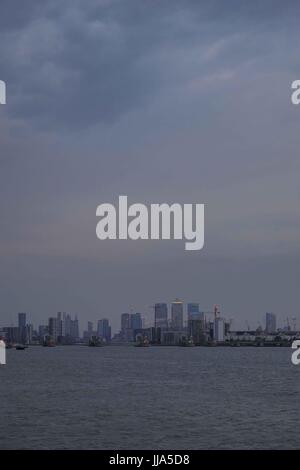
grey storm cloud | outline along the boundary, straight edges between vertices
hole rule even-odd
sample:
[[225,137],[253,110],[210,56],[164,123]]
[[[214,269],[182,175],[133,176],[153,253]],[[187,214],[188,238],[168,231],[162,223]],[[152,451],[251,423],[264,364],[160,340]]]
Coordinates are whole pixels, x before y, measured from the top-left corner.
[[[206,73],[211,69],[222,73],[220,66],[234,67],[238,63],[262,53],[262,42],[258,48],[254,35],[263,34],[267,22],[270,34],[285,21],[291,22],[299,10],[299,3],[290,1],[284,3],[277,1],[254,2],[238,1],[218,2],[174,1],[113,1],[92,0],[32,1],[20,2],[4,0],[1,4],[0,37],[1,73],[8,83],[11,116],[33,121],[36,126],[48,128],[84,128],[93,124],[114,122],[124,113],[147,103],[163,90],[183,80],[195,64],[195,58],[189,58],[189,48],[199,46],[198,60],[206,59]],[[240,34],[239,41],[231,42],[230,37]],[[221,58],[217,50],[222,48]]]

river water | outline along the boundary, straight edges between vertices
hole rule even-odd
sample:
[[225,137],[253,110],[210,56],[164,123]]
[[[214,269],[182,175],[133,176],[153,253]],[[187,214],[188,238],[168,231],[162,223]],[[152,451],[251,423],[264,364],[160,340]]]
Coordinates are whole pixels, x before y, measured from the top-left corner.
[[160,347],[138,348],[126,346],[111,346],[100,348],[92,348],[81,346],[69,346],[50,348],[32,347],[24,351],[7,350],[7,366],[0,366],[0,393],[1,401],[0,424],[0,449],[241,449],[287,449],[300,448],[300,434],[298,430],[300,415],[300,366],[291,365],[291,348],[198,348]]

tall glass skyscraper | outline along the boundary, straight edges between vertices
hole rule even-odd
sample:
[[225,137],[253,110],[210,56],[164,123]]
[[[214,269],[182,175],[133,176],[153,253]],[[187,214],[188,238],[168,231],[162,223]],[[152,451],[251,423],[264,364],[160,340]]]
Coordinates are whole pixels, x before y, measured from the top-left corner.
[[130,328],[130,317],[129,313],[123,313],[121,316],[121,330],[124,331]]
[[18,313],[18,327],[21,328],[25,328],[26,326],[26,313]]
[[133,313],[135,314],[131,314],[130,319],[130,326],[133,330],[137,329],[141,329],[142,327],[142,321],[141,314],[139,313]]
[[98,321],[98,325],[97,332],[99,337],[103,339],[107,342],[110,342],[111,340],[111,328],[109,324],[109,320],[107,319],[102,319]]
[[199,303],[188,303],[187,307],[188,319],[189,320],[191,320],[193,316],[193,314],[195,314],[199,313]]
[[172,328],[176,330],[182,330],[183,328],[183,303],[181,300],[177,299],[173,302],[172,301],[171,312]]
[[155,328],[167,329],[168,327],[168,308],[166,303],[156,303],[155,306]]

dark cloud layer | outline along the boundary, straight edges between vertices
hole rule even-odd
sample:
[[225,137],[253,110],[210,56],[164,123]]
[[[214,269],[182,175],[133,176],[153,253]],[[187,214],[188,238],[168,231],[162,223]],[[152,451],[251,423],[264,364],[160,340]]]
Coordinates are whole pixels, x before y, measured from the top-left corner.
[[[52,1],[41,2],[34,1],[24,2],[4,1],[1,8],[0,33],[1,70],[10,87],[10,111],[12,116],[34,121],[35,126],[79,128],[99,123],[109,123],[117,119],[125,112],[146,104],[163,87],[172,86],[182,79],[181,65],[176,56],[176,51],[182,55],[189,53],[190,48],[196,45],[202,49],[219,40],[224,41],[234,35],[241,34],[240,49],[234,44],[229,44],[224,57],[211,58],[212,64],[218,67],[218,61],[225,62],[229,66],[233,66],[244,56],[260,54],[264,44],[256,45],[253,36],[265,32],[270,35],[290,26],[299,11],[299,4],[295,2],[247,2],[235,1],[225,2],[136,1]],[[168,54],[173,58],[173,63],[168,58]],[[242,37],[246,32],[247,40]],[[167,56],[161,57],[163,51]]]

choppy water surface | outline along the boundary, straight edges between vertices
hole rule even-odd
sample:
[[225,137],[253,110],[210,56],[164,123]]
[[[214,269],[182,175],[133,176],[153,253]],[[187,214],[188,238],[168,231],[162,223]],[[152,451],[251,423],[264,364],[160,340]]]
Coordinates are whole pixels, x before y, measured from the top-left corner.
[[191,348],[161,347],[140,348],[115,346],[99,348],[74,346],[50,348],[31,347],[24,351],[7,350],[7,366],[0,366],[0,391],[1,403],[0,426],[0,449],[170,449],[241,448],[257,449],[300,448],[300,435],[298,431],[300,415],[300,366],[291,365],[291,348]]

